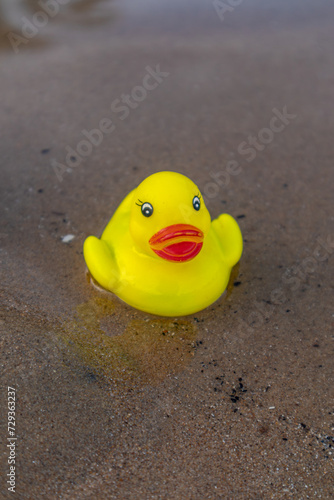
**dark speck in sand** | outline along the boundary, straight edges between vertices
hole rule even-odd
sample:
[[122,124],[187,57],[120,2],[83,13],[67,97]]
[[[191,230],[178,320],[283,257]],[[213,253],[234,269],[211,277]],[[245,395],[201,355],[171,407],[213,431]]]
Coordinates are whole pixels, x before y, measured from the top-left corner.
[[236,287],[238,286],[241,285],[242,282],[240,281],[236,281],[232,284]]
[[196,317],[194,317],[194,321],[198,322],[196,323],[204,322],[204,319],[199,319]]
[[239,215],[238,214],[237,219],[241,219],[246,217],[246,215],[244,214],[240,214],[242,215]]
[[50,152],[50,148],[46,148],[41,150],[41,154],[43,154],[44,155],[49,153]]
[[97,380],[97,379],[96,375],[92,372],[91,373],[90,371],[85,373],[86,378],[91,382],[93,382]]
[[39,190],[38,188],[38,193],[43,193],[44,190],[41,188]]

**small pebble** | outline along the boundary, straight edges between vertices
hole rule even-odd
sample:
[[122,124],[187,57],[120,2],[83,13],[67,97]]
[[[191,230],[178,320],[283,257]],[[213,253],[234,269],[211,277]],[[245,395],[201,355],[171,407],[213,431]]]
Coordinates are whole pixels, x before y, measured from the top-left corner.
[[62,242],[64,243],[68,243],[74,239],[75,237],[74,235],[70,234],[67,235],[63,237],[62,238]]

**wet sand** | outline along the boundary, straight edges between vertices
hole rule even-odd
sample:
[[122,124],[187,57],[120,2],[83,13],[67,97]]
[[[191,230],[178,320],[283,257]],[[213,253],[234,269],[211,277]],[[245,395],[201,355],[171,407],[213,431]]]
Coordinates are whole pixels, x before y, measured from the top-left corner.
[[[1,422],[7,422],[7,385],[16,388],[16,497],[22,499],[234,499],[333,498],[334,407],[333,402],[333,270],[334,254],[333,215],[334,7],[327,1],[242,1],[220,19],[210,1],[126,2],[78,2],[75,8],[67,4],[14,53],[7,32],[21,33],[23,13],[3,11],[0,43],[2,108],[0,119],[2,136],[0,257],[1,265]],[[134,310],[110,294],[97,291],[87,278],[81,245],[89,234],[99,235],[124,196],[149,174],[162,170],[176,170],[192,178],[201,190],[213,219],[225,211],[237,218],[244,236],[244,253],[231,278],[228,292],[208,309],[185,318],[159,318]],[[95,135],[95,144],[85,157],[84,134],[100,127],[103,119],[112,120],[114,130]],[[10,498],[6,483],[8,449],[2,447],[0,498]],[[154,89],[138,90],[148,73],[161,70]],[[120,112],[122,94],[140,96]],[[228,174],[229,161],[237,161],[238,175]],[[33,1],[27,19],[41,9]],[[7,425],[1,425],[2,442],[7,439]],[[62,238],[74,236],[67,244]]]

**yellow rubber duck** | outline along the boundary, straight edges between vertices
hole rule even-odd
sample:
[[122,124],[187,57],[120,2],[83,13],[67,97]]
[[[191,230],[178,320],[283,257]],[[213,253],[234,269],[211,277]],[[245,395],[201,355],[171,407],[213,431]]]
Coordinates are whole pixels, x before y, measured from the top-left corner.
[[231,270],[241,257],[243,244],[241,232],[236,221],[229,214],[222,214],[212,222],[208,211],[198,188],[188,177],[175,172],[166,171],[153,174],[147,178],[123,200],[106,227],[100,239],[90,235],[84,242],[84,257],[91,275],[102,287],[113,292],[126,303],[138,309],[152,314],[164,316],[180,316],[192,314],[205,308],[218,299],[224,291],[228,283]]

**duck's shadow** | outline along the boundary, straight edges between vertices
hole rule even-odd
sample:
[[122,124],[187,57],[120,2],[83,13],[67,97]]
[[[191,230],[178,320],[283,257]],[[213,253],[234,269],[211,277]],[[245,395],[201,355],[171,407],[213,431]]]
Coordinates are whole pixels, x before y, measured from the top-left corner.
[[[157,384],[161,382],[168,376],[179,371],[191,362],[197,347],[198,319],[192,316],[180,318],[166,318],[147,315],[142,319],[131,319],[125,328],[118,324],[116,311],[120,304],[115,295],[109,292],[105,292],[99,296],[93,297],[76,308],[74,318],[65,324],[60,334],[63,348],[65,362],[73,367],[80,365],[91,378],[112,382],[120,386],[124,383],[134,385]],[[234,288],[233,284],[239,273],[239,264],[233,268],[227,289],[223,295],[215,304],[220,304],[228,299]],[[203,318],[207,314],[203,311],[195,315]],[[97,286],[101,293],[102,289]]]
[[77,307],[74,319],[65,324],[61,336],[65,363],[78,367],[78,362],[85,367],[86,372],[97,378],[123,385],[122,383],[144,385],[148,383],[153,384],[162,382],[167,376],[178,371],[190,362],[194,354],[196,347],[197,327],[193,322],[185,319],[158,318],[132,319],[122,333],[116,336],[112,330],[115,313],[115,304],[107,297],[102,296],[93,298]]

